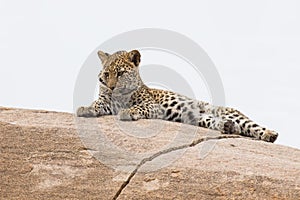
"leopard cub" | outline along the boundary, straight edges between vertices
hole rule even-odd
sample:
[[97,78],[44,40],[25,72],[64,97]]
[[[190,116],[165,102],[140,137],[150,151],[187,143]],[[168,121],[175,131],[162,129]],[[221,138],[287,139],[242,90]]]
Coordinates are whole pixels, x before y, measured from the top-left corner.
[[100,83],[99,94],[99,98],[88,107],[81,107],[77,109],[77,117],[97,117],[105,115],[118,115],[119,119],[128,121],[142,119],[161,119],[171,121],[184,123],[221,131],[223,134],[237,134],[252,137],[269,142],[273,142],[277,139],[278,135],[275,131],[269,130],[259,125],[237,110],[232,108],[217,106],[212,105],[206,102],[200,101],[169,91],[149,88],[142,81],[139,74],[140,53],[136,49],[129,52],[121,51],[110,54],[98,50],[98,55],[104,67],[98,76]]

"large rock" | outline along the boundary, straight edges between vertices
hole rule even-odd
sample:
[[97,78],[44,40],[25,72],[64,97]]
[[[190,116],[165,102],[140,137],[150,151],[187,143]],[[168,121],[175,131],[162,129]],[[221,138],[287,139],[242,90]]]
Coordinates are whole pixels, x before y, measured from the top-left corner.
[[[0,189],[0,199],[7,199],[175,199],[300,199],[300,150],[276,144],[268,143],[235,136],[222,135],[218,132],[187,125],[157,120],[140,120],[136,122],[119,122],[115,116],[108,116],[95,119],[75,118],[72,114],[46,111],[0,108],[0,142],[1,146],[0,169],[1,176]],[[279,137],[285,137],[283,132]]]

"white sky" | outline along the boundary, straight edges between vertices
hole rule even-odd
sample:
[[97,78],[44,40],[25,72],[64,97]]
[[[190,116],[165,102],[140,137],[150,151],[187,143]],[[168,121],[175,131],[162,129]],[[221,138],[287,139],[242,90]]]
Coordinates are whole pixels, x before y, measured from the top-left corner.
[[[129,0],[123,1],[55,1],[29,0],[25,1],[7,0],[0,0],[0,105],[4,106],[37,109],[44,109],[73,112],[73,95],[74,85],[81,66],[90,53],[103,42],[115,35],[138,28],[161,28],[176,31],[187,36],[199,44],[208,54],[215,64],[223,81],[226,97],[226,105],[239,109],[256,121],[278,131],[280,135],[277,143],[300,148],[300,136],[298,129],[300,107],[299,80],[300,64],[300,4],[298,0],[276,1],[257,0],[245,1],[234,0],[220,1],[178,1],[170,0],[160,1],[156,0],[148,1]],[[158,59],[154,63],[161,63]]]

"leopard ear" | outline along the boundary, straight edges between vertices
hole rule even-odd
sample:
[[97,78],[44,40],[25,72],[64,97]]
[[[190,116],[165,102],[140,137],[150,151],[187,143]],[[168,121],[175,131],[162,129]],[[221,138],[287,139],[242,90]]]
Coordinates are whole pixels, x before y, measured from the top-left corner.
[[102,63],[106,62],[108,58],[110,55],[109,54],[99,50],[97,53],[99,58],[100,58],[100,59]]
[[140,58],[141,56],[138,50],[133,50],[129,52],[129,57],[130,61],[134,63],[135,66],[138,66],[140,62]]

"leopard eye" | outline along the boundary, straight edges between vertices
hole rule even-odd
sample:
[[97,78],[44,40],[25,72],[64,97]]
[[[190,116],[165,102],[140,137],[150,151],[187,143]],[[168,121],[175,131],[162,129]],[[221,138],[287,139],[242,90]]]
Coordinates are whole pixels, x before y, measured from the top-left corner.
[[104,72],[105,79],[106,78],[110,77],[109,76],[109,73],[108,72]]
[[124,73],[124,71],[119,71],[117,75],[119,77],[123,75]]

